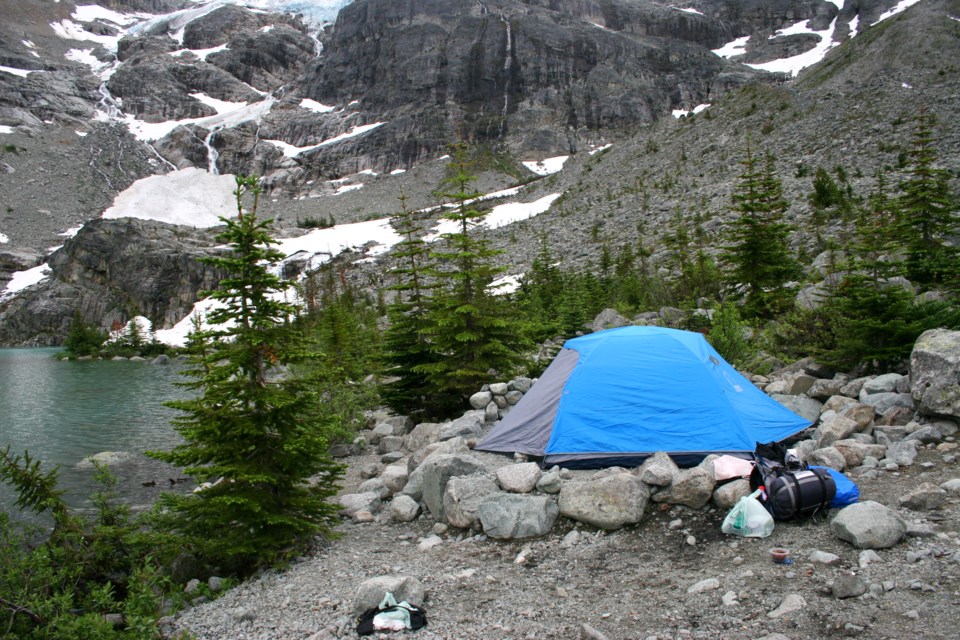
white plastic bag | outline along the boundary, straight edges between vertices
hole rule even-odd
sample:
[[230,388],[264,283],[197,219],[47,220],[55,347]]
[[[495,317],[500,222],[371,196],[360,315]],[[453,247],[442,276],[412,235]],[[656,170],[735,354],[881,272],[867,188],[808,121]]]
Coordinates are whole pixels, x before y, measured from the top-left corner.
[[723,521],[721,529],[723,533],[744,537],[767,537],[773,532],[774,526],[773,517],[757,499],[761,493],[759,489],[753,493],[740,499],[727,515]]

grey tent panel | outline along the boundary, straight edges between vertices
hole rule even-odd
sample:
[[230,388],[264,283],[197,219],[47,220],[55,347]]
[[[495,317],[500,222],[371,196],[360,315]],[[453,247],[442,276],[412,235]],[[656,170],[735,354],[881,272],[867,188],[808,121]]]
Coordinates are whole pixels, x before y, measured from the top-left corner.
[[535,456],[543,456],[551,433],[564,387],[571,371],[576,367],[581,353],[572,349],[562,349],[561,351],[533,386],[513,408],[507,416],[497,423],[486,437],[475,448],[479,450],[509,453],[517,452]]

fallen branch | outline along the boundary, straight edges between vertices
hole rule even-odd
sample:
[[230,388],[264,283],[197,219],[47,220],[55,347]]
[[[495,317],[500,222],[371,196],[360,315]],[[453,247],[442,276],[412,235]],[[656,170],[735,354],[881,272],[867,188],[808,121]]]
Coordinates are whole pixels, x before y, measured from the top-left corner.
[[39,624],[41,620],[40,616],[26,608],[4,599],[0,597],[0,605],[11,610],[14,614],[21,613],[26,615],[35,623]]

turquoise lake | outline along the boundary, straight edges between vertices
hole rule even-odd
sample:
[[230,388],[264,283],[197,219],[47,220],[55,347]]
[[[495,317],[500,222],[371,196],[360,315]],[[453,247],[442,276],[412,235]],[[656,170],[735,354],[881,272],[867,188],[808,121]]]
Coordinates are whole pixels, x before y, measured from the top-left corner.
[[[43,469],[60,466],[61,487],[68,490],[68,503],[81,508],[87,505],[89,493],[95,488],[91,469],[80,461],[89,456],[106,451],[126,453],[126,460],[111,466],[119,480],[117,487],[121,497],[138,507],[148,505],[160,490],[170,488],[170,478],[177,479],[177,470],[143,455],[146,450],[172,448],[179,440],[169,421],[179,412],[163,405],[165,401],[185,397],[187,391],[173,384],[182,379],[178,362],[162,365],[133,361],[62,361],[55,358],[58,349],[0,349],[0,450],[10,445],[12,454],[28,451],[32,457],[43,461]],[[0,489],[0,506],[13,512],[11,489],[4,484]]]

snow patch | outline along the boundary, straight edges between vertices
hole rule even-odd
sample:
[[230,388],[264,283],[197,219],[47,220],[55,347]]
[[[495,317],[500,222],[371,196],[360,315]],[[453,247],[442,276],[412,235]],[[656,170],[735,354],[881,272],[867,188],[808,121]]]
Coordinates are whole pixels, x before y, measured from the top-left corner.
[[378,122],[370,124],[354,126],[348,131],[332,138],[323,141],[317,144],[303,147],[298,147],[280,140],[263,140],[266,142],[273,144],[282,150],[286,157],[296,157],[305,152],[321,147],[336,143],[346,139],[361,135],[384,124],[384,122]]
[[84,29],[83,26],[73,21],[64,19],[58,22],[54,22],[49,24],[56,35],[64,39],[95,42],[114,53],[117,51],[117,45],[121,36],[114,36],[94,34]]
[[[133,135],[139,140],[148,141],[160,139],[177,127],[183,125],[194,124],[207,129],[234,127],[244,122],[251,121],[259,123],[264,115],[268,113],[276,100],[271,97],[265,100],[251,104],[229,112],[207,117],[157,123],[149,123],[139,120],[131,115],[125,115],[119,120],[125,124]],[[101,114],[101,119],[111,119],[105,114]]]
[[812,49],[792,57],[774,60],[769,62],[756,64],[746,64],[752,68],[773,72],[787,73],[794,77],[798,75],[800,71],[823,60],[829,50],[833,48],[838,44],[833,41],[833,36],[838,18],[834,18],[829,27],[823,31],[813,31],[808,28],[808,21],[804,21],[786,29],[778,31],[772,38],[782,35],[790,35],[804,33],[809,33],[819,36],[819,43]]
[[9,125],[0,125],[0,134],[9,134],[13,133],[13,127]]
[[693,114],[698,114],[711,106],[712,105],[708,103],[704,103],[696,106],[691,110],[686,110],[678,109],[672,111],[672,115],[676,118],[684,117]]
[[187,168],[166,174],[147,177],[135,182],[115,199],[113,205],[104,212],[101,217],[111,219],[128,217],[202,228],[213,227],[221,224],[220,217],[233,217],[236,213],[236,200],[233,193],[236,187],[235,178],[229,175],[213,175],[199,168]]
[[75,130],[74,133],[79,137],[85,137],[90,133],[83,131]]
[[13,75],[24,78],[26,78],[30,73],[37,72],[36,70],[26,70],[9,67],[0,65],[0,72],[4,72]]
[[58,234],[60,236],[71,238],[75,236],[82,229],[82,225],[80,226],[70,228],[65,231]]
[[722,47],[711,51],[719,57],[728,59],[745,53],[746,51],[745,47],[751,37],[748,35],[734,40],[726,44]]
[[612,147],[612,143],[606,144],[591,150],[588,152],[591,156],[606,150]]
[[12,297],[21,291],[42,281],[48,277],[52,271],[47,264],[42,264],[27,270],[14,272],[6,287],[0,294],[0,302]]
[[684,12],[699,15],[706,15],[694,8],[689,8],[673,7],[676,9],[682,12]]
[[921,0],[901,0],[898,4],[879,16],[878,20],[870,24],[873,26],[895,15],[904,11],[908,8],[918,3]]
[[407,171],[404,169],[395,169],[390,172],[390,175],[399,175],[404,173]]
[[526,161],[521,163],[532,172],[538,175],[543,176],[549,175],[561,171],[564,164],[569,157],[566,155],[544,159],[539,161]]
[[9,242],[9,237],[2,233],[0,233],[0,244]]
[[335,110],[335,106],[328,106],[311,99],[303,98],[300,103],[301,108],[320,113],[327,113]]
[[854,37],[858,34],[859,24],[859,14],[853,17],[848,24],[849,29],[850,33],[849,37],[852,39]]
[[[548,210],[553,203],[561,194],[555,192],[532,202],[522,203],[509,203],[496,206],[487,214],[480,226],[484,228],[495,229],[533,217]],[[436,241],[446,234],[458,233],[460,229],[460,222],[444,219],[428,234],[424,237],[424,241],[431,242]],[[467,203],[482,200],[477,198]],[[488,199],[491,194],[481,199]],[[458,205],[445,205],[449,207]]]
[[522,275],[506,275],[491,282],[487,288],[496,295],[505,295],[514,292],[518,290],[522,281]]
[[113,23],[117,25],[125,26],[144,18],[153,17],[149,14],[124,14],[96,5],[77,5],[71,15],[72,18],[80,22],[93,22],[97,20],[101,20]]
[[238,103],[219,100],[202,93],[191,93],[190,96],[202,103],[214,109],[220,115],[242,109],[249,105],[245,102]]
[[214,53],[228,49],[228,44],[223,44],[221,45],[204,49],[180,49],[170,52],[169,55],[175,57],[179,57],[188,53],[192,54],[205,61],[206,61],[208,56]]
[[347,192],[361,189],[365,186],[362,184],[345,184],[341,185],[333,195],[340,195]]

